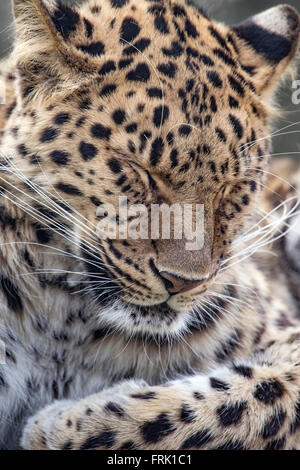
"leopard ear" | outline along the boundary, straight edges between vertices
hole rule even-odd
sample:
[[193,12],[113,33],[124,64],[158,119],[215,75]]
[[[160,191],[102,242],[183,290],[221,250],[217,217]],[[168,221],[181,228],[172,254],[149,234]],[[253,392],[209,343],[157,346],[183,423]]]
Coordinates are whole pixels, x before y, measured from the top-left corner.
[[[60,33],[65,40],[68,40],[71,33],[75,31],[80,21],[80,16],[77,10],[64,4],[59,0],[13,0],[13,7],[15,19],[18,26],[24,27],[25,35],[29,36],[35,33],[43,36],[43,33]],[[30,28],[26,32],[26,27]],[[53,31],[55,27],[57,31]]]
[[235,45],[240,58],[240,62],[253,76],[252,80],[258,92],[266,98],[270,98],[286,74],[293,69],[292,64],[297,52],[299,44],[300,26],[300,17],[296,10],[290,6],[286,5],[279,5],[252,17],[240,24],[232,28],[235,36]]
[[64,94],[66,90],[71,91],[87,80],[88,75],[96,70],[91,62],[87,63],[82,54],[79,54],[71,39],[82,26],[82,20],[78,10],[65,5],[59,0],[13,0],[13,5],[16,27],[16,37],[13,56],[18,68],[23,97],[52,96],[57,96],[58,92]]

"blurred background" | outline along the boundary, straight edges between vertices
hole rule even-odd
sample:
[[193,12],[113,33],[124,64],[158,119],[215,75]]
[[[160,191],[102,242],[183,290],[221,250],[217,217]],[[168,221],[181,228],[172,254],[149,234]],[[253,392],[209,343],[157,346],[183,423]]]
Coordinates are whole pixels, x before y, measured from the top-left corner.
[[[214,19],[225,22],[230,25],[237,23],[248,17],[265,9],[272,7],[281,3],[288,3],[293,6],[300,12],[300,0],[284,0],[280,1],[264,0],[194,0],[194,3],[205,8],[208,14]],[[277,120],[277,128],[280,129],[294,123],[296,124],[282,132],[284,135],[280,135],[274,138],[274,153],[292,156],[296,158],[300,158],[300,104],[296,105],[292,103],[292,96],[293,90],[290,81],[281,91],[279,95],[279,101],[282,108],[285,112],[280,119]],[[11,0],[0,0],[0,57],[6,55],[9,51],[13,40],[14,34],[12,23]],[[66,3],[75,4],[81,3],[80,0],[65,0]],[[300,72],[297,78],[300,81]],[[286,132],[294,132],[287,135]],[[295,154],[294,152],[299,152],[299,155]]]

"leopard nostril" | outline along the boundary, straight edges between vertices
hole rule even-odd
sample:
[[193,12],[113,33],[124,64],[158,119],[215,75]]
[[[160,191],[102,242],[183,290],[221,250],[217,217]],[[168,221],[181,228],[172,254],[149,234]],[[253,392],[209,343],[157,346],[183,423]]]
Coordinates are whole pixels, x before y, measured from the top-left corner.
[[204,282],[207,279],[195,280],[190,280],[182,278],[181,277],[171,273],[164,271],[160,271],[159,273],[164,283],[167,290],[170,294],[174,294],[186,292],[193,289]]

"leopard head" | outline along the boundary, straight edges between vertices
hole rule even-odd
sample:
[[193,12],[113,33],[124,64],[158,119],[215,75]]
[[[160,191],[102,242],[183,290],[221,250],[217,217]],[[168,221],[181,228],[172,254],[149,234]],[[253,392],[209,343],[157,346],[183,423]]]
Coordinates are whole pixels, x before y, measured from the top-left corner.
[[[222,267],[232,253],[232,244],[247,228],[256,209],[270,150],[270,123],[273,113],[273,98],[280,83],[290,70],[299,43],[299,17],[294,9],[286,5],[278,6],[231,27],[214,22],[193,5],[177,0],[148,1],[144,0],[94,0],[85,2],[81,8],[72,8],[60,1],[32,0],[14,0],[17,34],[12,59],[15,69],[17,103],[8,120],[3,142],[4,149],[40,191],[53,196],[58,220],[67,219],[70,244],[83,263],[85,271],[95,283],[88,294],[98,301],[99,308],[107,302],[113,302],[113,310],[107,310],[105,321],[117,327],[145,331],[179,331],[185,327],[197,303],[217,277],[222,277]],[[181,215],[190,210],[187,226],[201,232],[196,246],[184,230],[181,237],[175,237],[179,222],[171,211],[169,236],[163,237],[161,223],[156,237],[151,233],[152,207],[169,208],[174,204]],[[142,223],[149,235],[139,238]],[[135,206],[143,206],[143,219]],[[136,236],[129,236],[127,222]],[[103,238],[104,225],[109,228]]]

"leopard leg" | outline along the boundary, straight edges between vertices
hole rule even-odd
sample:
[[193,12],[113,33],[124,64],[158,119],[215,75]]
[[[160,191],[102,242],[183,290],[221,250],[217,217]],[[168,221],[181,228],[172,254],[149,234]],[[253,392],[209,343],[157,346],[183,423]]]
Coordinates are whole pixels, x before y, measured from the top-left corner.
[[300,447],[300,435],[296,432],[300,426],[300,331],[290,331],[283,341],[274,344],[259,352],[247,361],[231,363],[221,368],[217,368],[208,375],[196,375],[173,381],[161,386],[148,386],[143,382],[129,381],[77,402],[64,401],[55,403],[30,420],[25,430],[23,438],[23,447],[27,449],[216,449],[288,449]]

